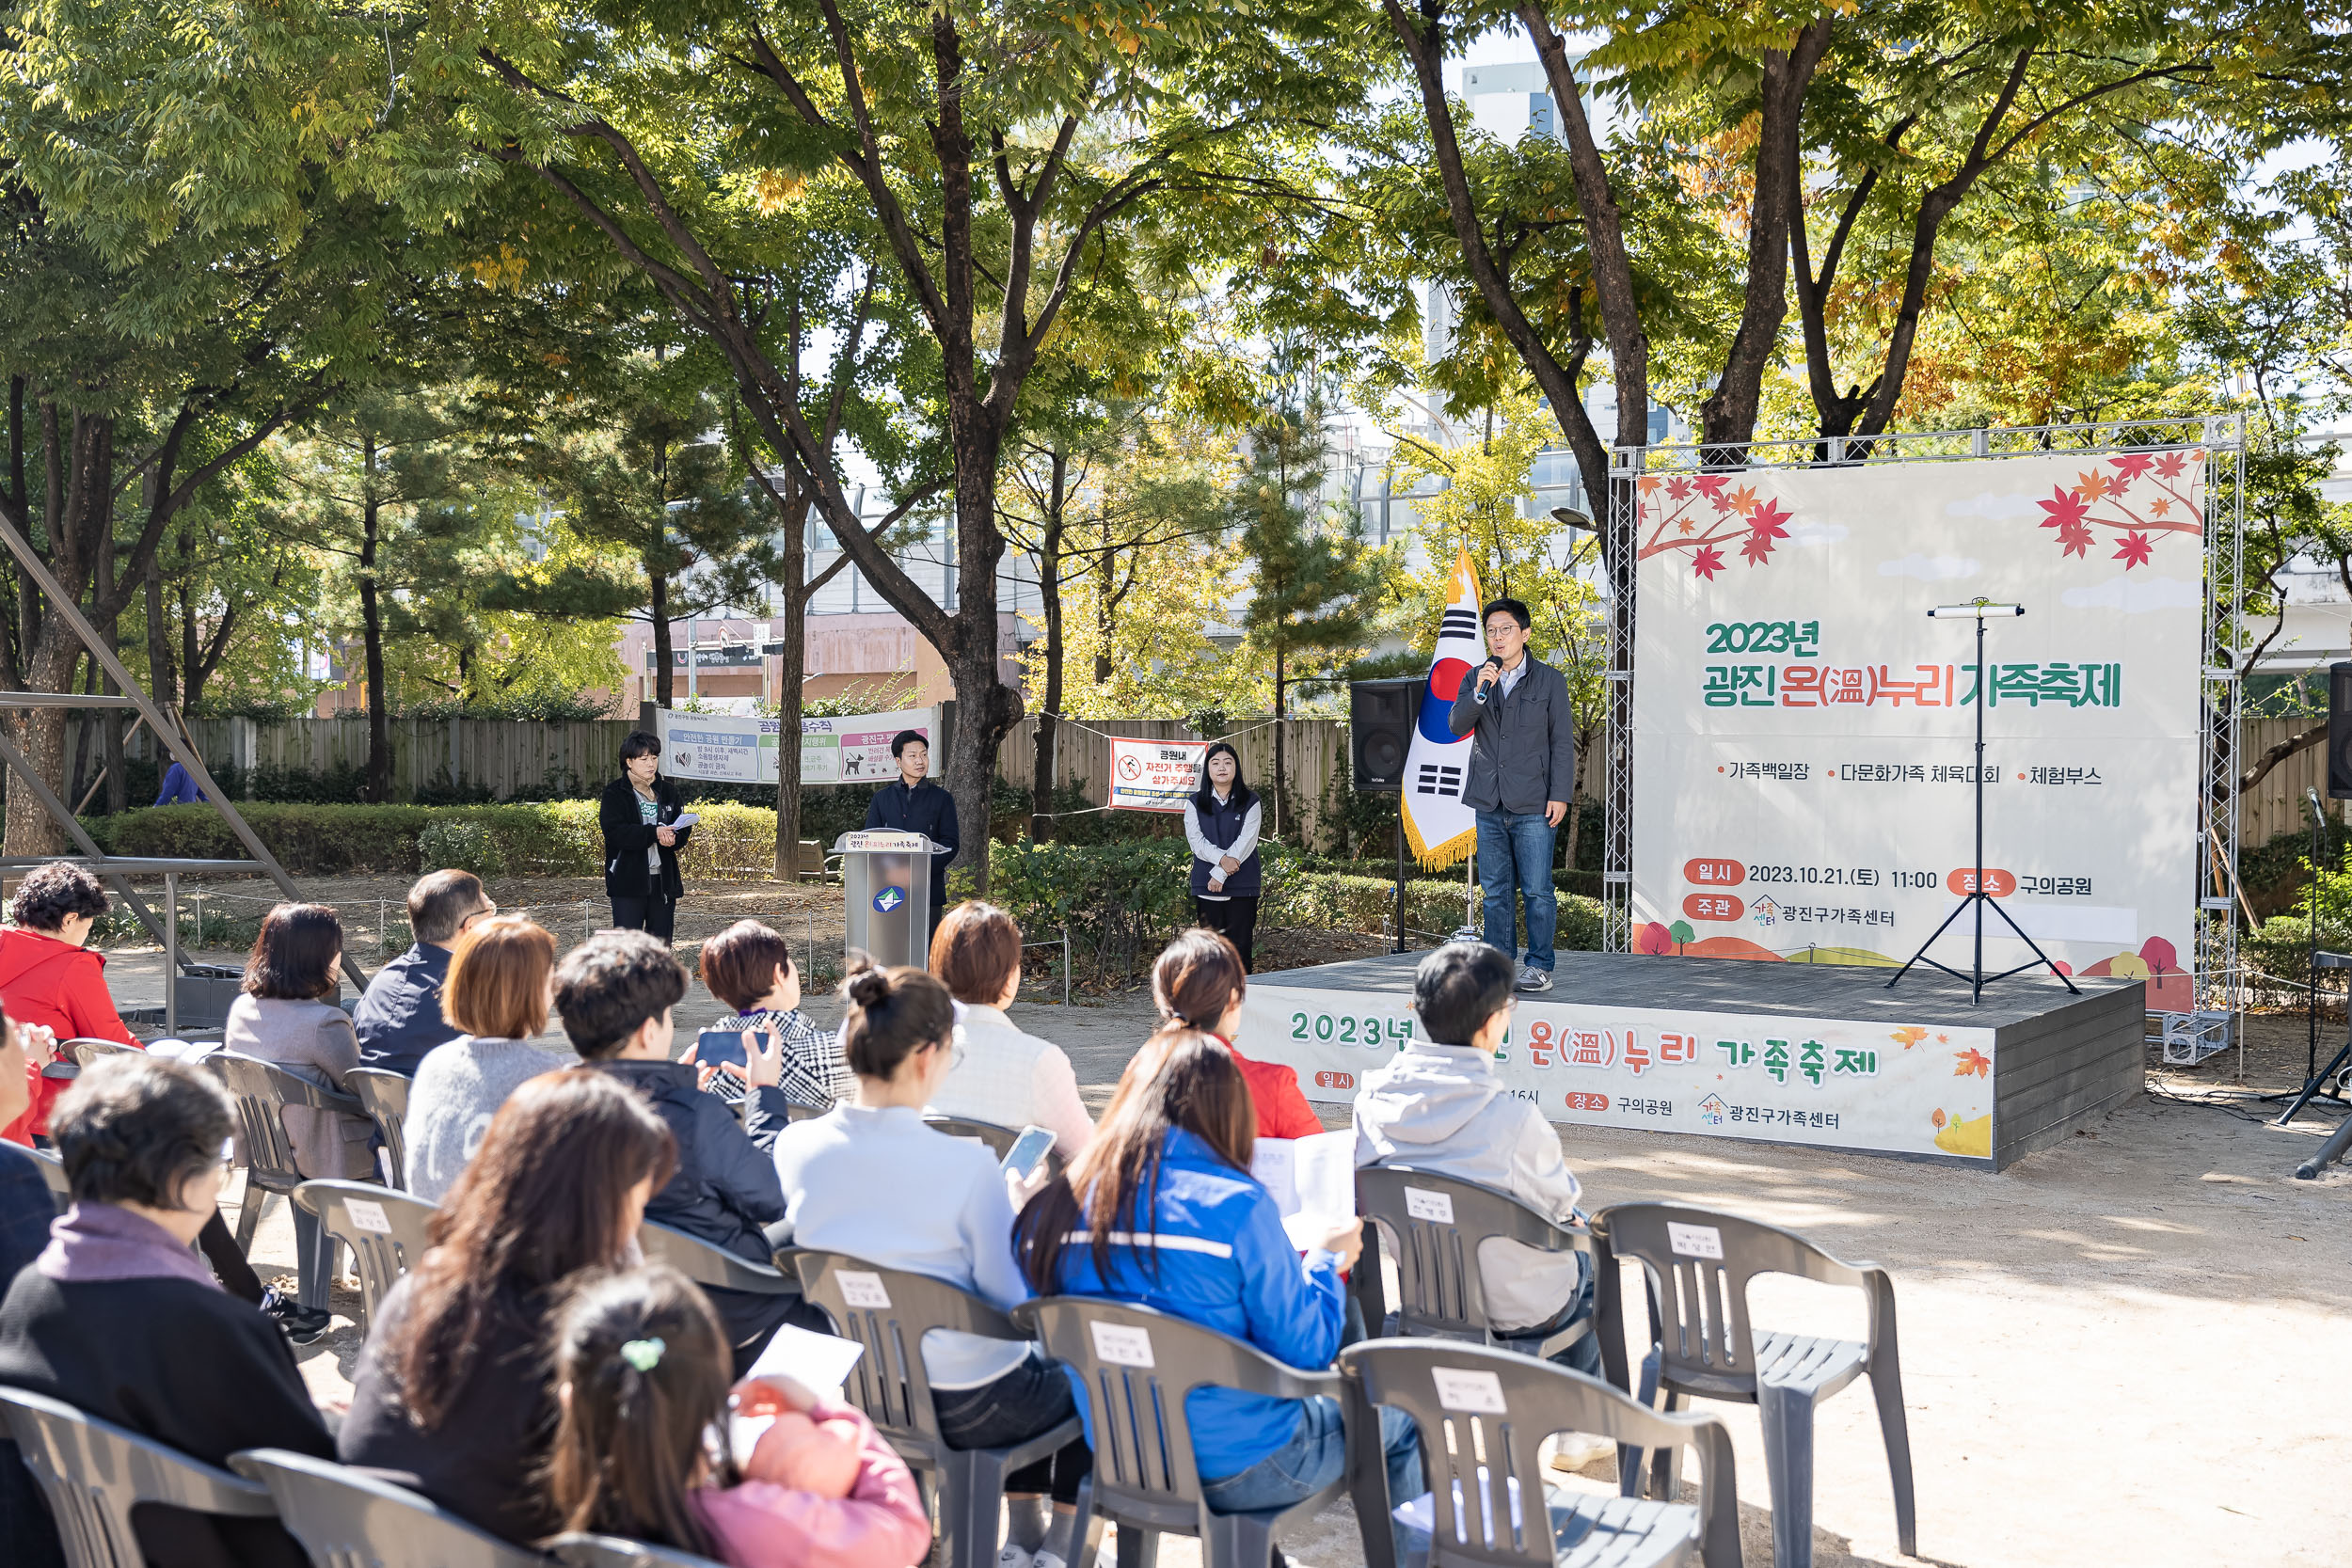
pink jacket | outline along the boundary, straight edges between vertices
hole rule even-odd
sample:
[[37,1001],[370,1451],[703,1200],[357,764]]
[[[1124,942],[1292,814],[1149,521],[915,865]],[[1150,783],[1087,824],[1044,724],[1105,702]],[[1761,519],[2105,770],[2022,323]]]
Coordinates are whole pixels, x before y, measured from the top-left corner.
[[906,1568],[922,1560],[931,1544],[928,1515],[907,1465],[877,1433],[863,1415],[844,1404],[820,1398],[809,1413],[815,1419],[849,1418],[860,1429],[863,1450],[858,1477],[848,1497],[837,1501],[788,1488],[762,1476],[761,1450],[755,1449],[743,1481],[732,1488],[698,1490],[691,1495],[694,1505],[717,1542],[720,1558],[733,1568]]

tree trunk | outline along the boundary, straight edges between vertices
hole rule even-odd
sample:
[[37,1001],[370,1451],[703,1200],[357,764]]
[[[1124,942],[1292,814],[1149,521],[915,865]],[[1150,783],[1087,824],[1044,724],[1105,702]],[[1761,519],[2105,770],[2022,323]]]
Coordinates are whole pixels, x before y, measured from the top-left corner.
[[168,708],[179,705],[178,682],[169,632],[159,561],[151,558],[147,565],[143,584],[149,663],[148,684],[151,697],[158,705]]
[[787,501],[782,532],[786,542],[781,566],[786,599],[777,688],[779,729],[776,807],[775,876],[778,881],[796,882],[800,879],[801,799],[801,733],[805,660],[805,621],[808,601],[806,550],[806,505],[799,485],[787,479],[784,493]]
[[1067,489],[1067,455],[1057,450],[1053,455],[1048,503],[1041,520],[1038,556],[1040,594],[1046,648],[1046,678],[1034,737],[1032,839],[1037,842],[1048,842],[1053,835],[1052,793],[1057,781],[1058,717],[1063,700],[1064,655],[1059,571]]
[[373,433],[363,436],[362,548],[358,562],[363,639],[363,683],[370,742],[363,792],[370,802],[382,803],[388,798],[390,765],[388,704],[385,683],[382,617],[376,573],[379,553],[381,511],[375,487],[376,448]]
[[648,571],[649,606],[652,621],[656,674],[656,703],[664,709],[674,707],[675,683],[673,665],[673,649],[668,594],[669,581],[665,575]]
[[1274,832],[1277,836],[1280,834],[1285,785],[1286,754],[1284,717],[1286,705],[1285,664],[1283,650],[1278,645],[1275,652],[1274,702],[1274,785],[1272,796],[1274,806]]

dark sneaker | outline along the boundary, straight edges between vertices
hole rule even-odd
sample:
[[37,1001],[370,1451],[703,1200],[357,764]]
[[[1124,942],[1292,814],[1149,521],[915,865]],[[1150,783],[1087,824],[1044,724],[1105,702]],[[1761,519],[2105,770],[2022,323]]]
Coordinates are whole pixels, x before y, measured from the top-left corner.
[[1521,991],[1535,992],[1549,991],[1552,987],[1552,977],[1549,971],[1530,966],[1521,968],[1517,983],[1517,989]]
[[332,1316],[327,1309],[304,1307],[294,1299],[272,1288],[265,1291],[261,1309],[278,1324],[291,1341],[297,1345],[310,1345],[323,1336],[331,1323]]

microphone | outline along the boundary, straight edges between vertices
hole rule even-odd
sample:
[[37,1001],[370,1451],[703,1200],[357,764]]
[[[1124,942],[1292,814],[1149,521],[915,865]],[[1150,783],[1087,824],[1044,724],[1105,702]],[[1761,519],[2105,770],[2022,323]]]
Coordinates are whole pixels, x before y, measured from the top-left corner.
[[[1481,684],[1475,687],[1473,700],[1476,705],[1484,705],[1487,703],[1491,684]],[[1501,664],[1499,657],[1489,655],[1481,670],[1501,670]]]
[[2315,818],[2325,821],[2325,814],[2315,788],[2307,785],[2306,795]]

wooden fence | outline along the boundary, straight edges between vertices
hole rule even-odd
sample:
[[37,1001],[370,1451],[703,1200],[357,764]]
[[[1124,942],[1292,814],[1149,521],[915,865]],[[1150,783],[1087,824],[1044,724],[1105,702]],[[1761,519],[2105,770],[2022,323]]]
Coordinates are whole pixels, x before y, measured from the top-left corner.
[[[2280,833],[2308,829],[2310,821],[2304,790],[2315,787],[2330,816],[2341,816],[2344,803],[2327,800],[2326,746],[2314,743],[2284,760],[2240,799],[2240,841],[2242,849],[2254,849]],[[2323,721],[2324,716],[2249,720],[2241,726],[2239,773],[2270,747]]]
[[[1057,726],[1054,784],[1081,785],[1088,800],[1097,805],[1106,804],[1112,737],[1161,740],[1198,739],[1199,735],[1181,721],[1122,720],[1064,721]],[[1347,754],[1348,724],[1336,719],[1295,719],[1282,721],[1284,770],[1290,800],[1312,828],[1319,825],[1333,777],[1341,769]],[[1239,754],[1241,777],[1255,788],[1269,787],[1273,779],[1277,731],[1273,721],[1240,720],[1227,737]],[[1000,746],[998,771],[1006,781],[1025,790],[1034,786],[1037,718],[1021,720]],[[1285,835],[1295,834],[1289,824],[1283,824]]]

